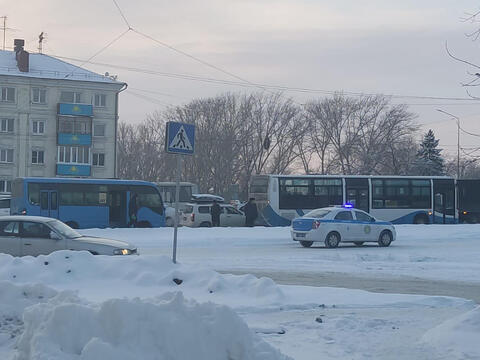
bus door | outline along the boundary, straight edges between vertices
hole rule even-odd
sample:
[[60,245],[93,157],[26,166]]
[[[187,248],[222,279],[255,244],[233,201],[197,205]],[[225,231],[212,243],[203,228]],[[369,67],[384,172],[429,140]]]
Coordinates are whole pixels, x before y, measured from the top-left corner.
[[369,212],[369,193],[368,178],[345,178],[346,184],[346,202],[352,204],[354,208]]
[[108,192],[109,219],[109,225],[112,227],[125,227],[127,224],[127,216],[126,197],[127,193],[123,190],[113,190]]
[[40,190],[40,215],[47,217],[58,218],[58,192],[55,190]]
[[433,190],[434,198],[433,211],[433,223],[443,224],[447,223],[451,223],[455,222],[455,185],[453,179],[433,179]]

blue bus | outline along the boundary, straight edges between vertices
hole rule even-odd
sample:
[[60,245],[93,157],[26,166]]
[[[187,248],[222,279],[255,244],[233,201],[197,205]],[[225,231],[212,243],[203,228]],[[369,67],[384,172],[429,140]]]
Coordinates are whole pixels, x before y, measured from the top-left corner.
[[131,180],[92,179],[58,178],[50,178],[30,177],[14,179],[12,186],[11,209],[11,215],[17,214],[43,216],[56,218],[75,228],[87,228],[126,227],[130,225],[129,212],[131,198],[137,199],[137,220],[134,226],[141,227],[158,227],[165,226],[165,214],[163,201],[156,185],[150,182]]
[[253,175],[249,185],[249,196],[255,198],[259,212],[257,225],[278,226],[289,226],[292,220],[313,209],[350,203],[356,208],[366,211],[376,218],[389,221],[396,224],[458,223],[458,212],[456,208],[456,183],[454,178],[439,176],[392,176],[320,175]]

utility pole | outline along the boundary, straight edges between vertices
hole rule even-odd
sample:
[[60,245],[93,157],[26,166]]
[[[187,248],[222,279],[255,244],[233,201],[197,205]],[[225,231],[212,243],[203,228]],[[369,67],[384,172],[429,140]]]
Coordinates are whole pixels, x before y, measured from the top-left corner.
[[460,177],[460,118],[452,114],[447,112],[440,109],[438,109],[436,110],[449,116],[450,116],[456,120],[457,124],[457,179],[461,178]]
[[5,50],[6,40],[6,29],[7,31],[6,24],[7,16],[1,16],[0,19],[4,18],[3,19],[3,28],[2,26],[3,34],[3,50]]

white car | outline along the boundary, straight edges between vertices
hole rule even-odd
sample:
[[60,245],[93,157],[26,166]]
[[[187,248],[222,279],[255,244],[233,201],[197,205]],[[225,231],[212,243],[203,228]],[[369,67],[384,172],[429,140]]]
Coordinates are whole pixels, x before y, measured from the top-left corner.
[[137,254],[137,249],[133,246],[125,242],[116,240],[87,236],[83,236],[62,222],[56,219],[46,217],[30,216],[20,216],[6,216],[0,218],[0,253],[5,253],[14,256],[36,256],[42,254],[49,254],[55,251],[62,250],[83,250],[88,251],[95,255],[128,255]]
[[[211,227],[212,225],[211,213],[210,212],[212,204],[210,203],[193,203],[187,205],[180,219],[181,225],[191,227]],[[233,206],[225,204],[219,204],[221,208],[220,223],[220,227],[241,227],[245,226],[245,215],[240,211],[234,208]]]
[[10,215],[10,197],[1,197],[0,200],[0,216]]
[[313,210],[303,216],[303,217],[293,220],[291,230],[291,236],[294,241],[299,241],[302,246],[309,247],[315,242],[324,242],[326,247],[330,248],[334,248],[338,246],[340,242],[354,243],[356,245],[361,246],[365,242],[375,242],[384,247],[389,246],[396,237],[395,229],[392,223],[375,219],[367,213],[357,209],[342,207],[328,207]]

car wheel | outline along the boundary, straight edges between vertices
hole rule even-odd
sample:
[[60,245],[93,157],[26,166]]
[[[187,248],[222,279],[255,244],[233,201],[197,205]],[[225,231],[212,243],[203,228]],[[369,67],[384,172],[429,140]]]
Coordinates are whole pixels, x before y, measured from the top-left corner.
[[388,247],[391,243],[393,241],[393,237],[391,232],[387,230],[384,230],[380,235],[378,242],[379,246],[384,247]]
[[166,218],[165,222],[165,226],[170,227],[174,226],[174,222],[172,218],[171,217],[167,217],[169,218]]
[[358,241],[353,243],[357,246],[362,246],[364,243],[365,242]]
[[336,248],[340,242],[341,238],[340,239],[340,234],[336,232],[330,232],[327,236],[325,240],[325,244],[327,248]]
[[200,225],[200,227],[210,227],[212,226],[210,222],[202,222]]
[[72,228],[74,229],[78,229],[79,227],[77,223],[73,221],[70,221],[66,222],[66,224],[67,225]]
[[314,241],[300,241],[300,243],[303,247],[308,248],[312,246],[313,242]]

